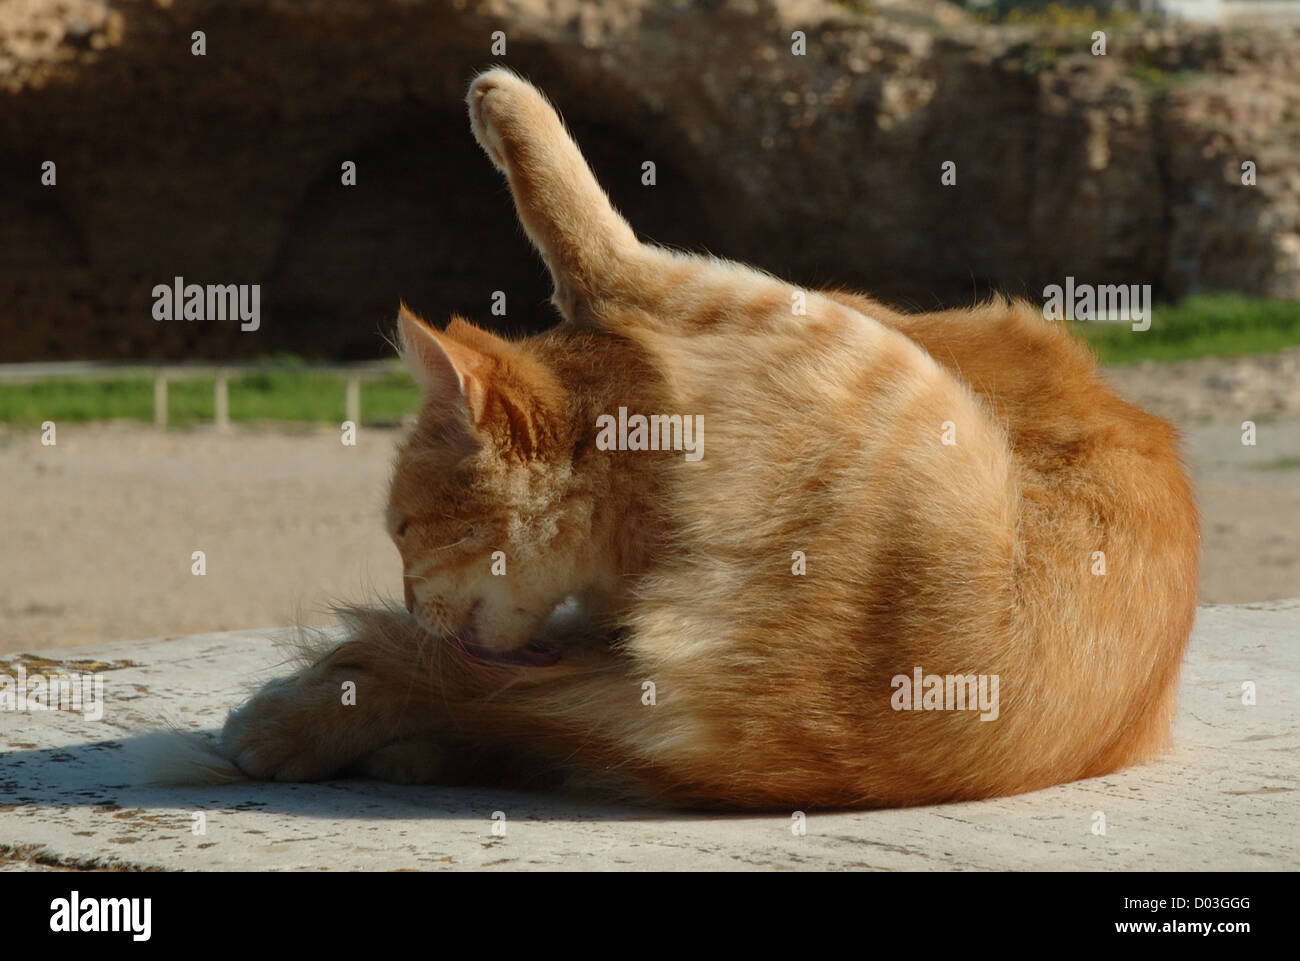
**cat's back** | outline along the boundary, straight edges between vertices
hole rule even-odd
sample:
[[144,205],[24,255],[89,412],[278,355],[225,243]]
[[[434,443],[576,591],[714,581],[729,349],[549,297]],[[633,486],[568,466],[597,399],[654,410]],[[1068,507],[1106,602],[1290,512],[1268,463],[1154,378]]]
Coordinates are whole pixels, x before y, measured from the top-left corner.
[[729,542],[747,557],[769,537],[774,544],[799,539],[860,558],[881,539],[930,540],[924,553],[946,550],[950,532],[977,529],[986,542],[997,539],[981,520],[1006,529],[1012,497],[1010,451],[1004,431],[963,383],[906,334],[834,301],[810,293],[806,313],[793,312],[789,288],[757,283],[750,297],[721,312],[703,298],[684,309],[707,320],[682,332],[648,334],[641,339],[667,382],[670,413],[698,417],[704,430],[701,459],[679,465],[676,495],[710,547]]
[[[996,300],[975,308],[909,315],[878,309],[881,322],[913,340],[966,386],[1006,434],[1018,495],[1014,564],[1019,632],[1034,652],[1033,673],[1041,687],[1039,725],[1047,733],[1090,717],[1098,719],[1090,734],[1097,753],[1081,759],[1067,737],[1041,737],[1035,743],[1049,777],[1101,773],[1150,756],[1167,742],[1180,666],[1195,614],[1200,539],[1198,510],[1172,425],[1122,399],[1106,380],[1088,348],[1025,302]],[[859,310],[875,305],[851,295],[838,295]],[[1052,699],[1051,690],[1074,692],[1074,704]]]
[[[805,323],[802,339],[768,305],[770,321],[708,351],[690,337],[690,362],[674,372],[672,394],[706,413],[706,455],[698,465],[682,465],[672,495],[688,537],[646,593],[644,649],[660,665],[659,651],[679,650],[683,626],[698,608],[699,652],[724,666],[707,674],[712,688],[756,704],[775,682],[786,686],[770,729],[797,744],[838,742],[860,797],[897,802],[1006,793],[1099,773],[1149,756],[1165,742],[1196,597],[1197,516],[1172,427],[1125,402],[1108,387],[1086,350],[1024,305],[996,303],[972,310],[906,316],[837,296],[851,317],[820,310]],[[931,667],[1002,677],[1009,695],[999,722],[989,725],[961,714],[943,715],[900,736],[899,719],[879,691],[883,680]],[[755,651],[800,650],[835,669],[822,677],[764,676],[747,668]],[[843,714],[800,713],[835,702]]]

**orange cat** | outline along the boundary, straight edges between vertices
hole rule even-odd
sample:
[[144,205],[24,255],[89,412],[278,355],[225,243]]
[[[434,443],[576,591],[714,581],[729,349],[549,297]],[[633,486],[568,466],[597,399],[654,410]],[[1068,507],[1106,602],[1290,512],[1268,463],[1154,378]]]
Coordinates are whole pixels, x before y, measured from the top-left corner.
[[[509,181],[522,223],[551,270],[563,325],[512,344],[457,319],[441,333],[401,310],[402,354],[425,390],[418,423],[396,460],[388,522],[405,567],[406,611],[347,611],[350,637],[230,715],[222,747],[246,774],[295,781],[351,772],[418,781],[563,779],[642,800],[730,808],[902,805],[1005,795],[1108,772],[1150,757],[1166,743],[1197,590],[1198,520],[1171,427],[1120,400],[1099,377],[1089,354],[1027,304],[997,303],[966,310],[903,316],[861,295],[803,290],[745,266],[643,245],[610,205],[554,111],[534,87],[501,68],[477,77],[468,96],[473,133]],[[344,681],[358,685],[355,707],[339,703]]]

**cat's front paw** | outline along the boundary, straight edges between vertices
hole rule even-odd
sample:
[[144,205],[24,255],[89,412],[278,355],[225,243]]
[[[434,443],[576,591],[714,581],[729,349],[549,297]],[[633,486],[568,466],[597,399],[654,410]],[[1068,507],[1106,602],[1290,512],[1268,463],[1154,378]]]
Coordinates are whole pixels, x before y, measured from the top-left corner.
[[326,719],[319,717],[317,699],[310,696],[295,676],[270,682],[242,706],[229,714],[222,732],[221,751],[243,772],[253,779],[298,782],[320,780],[340,772],[349,759],[340,759],[337,750],[337,738],[330,737]]
[[442,772],[443,753],[435,736],[430,734],[410,738],[387,745],[362,758],[357,764],[356,773],[362,776],[396,784],[435,784]]

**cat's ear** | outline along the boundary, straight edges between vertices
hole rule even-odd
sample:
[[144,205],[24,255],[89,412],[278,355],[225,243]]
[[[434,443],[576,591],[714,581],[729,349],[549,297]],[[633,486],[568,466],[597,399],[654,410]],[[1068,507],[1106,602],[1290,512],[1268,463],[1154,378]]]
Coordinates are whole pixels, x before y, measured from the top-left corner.
[[[481,418],[484,407],[487,375],[492,362],[490,356],[462,339],[435,331],[402,304],[399,313],[400,356],[427,399],[441,406],[464,408],[473,424]],[[458,318],[452,323],[470,327]]]
[[453,315],[443,335],[485,355],[503,357],[511,352],[511,345],[503,339],[466,321],[461,317]]

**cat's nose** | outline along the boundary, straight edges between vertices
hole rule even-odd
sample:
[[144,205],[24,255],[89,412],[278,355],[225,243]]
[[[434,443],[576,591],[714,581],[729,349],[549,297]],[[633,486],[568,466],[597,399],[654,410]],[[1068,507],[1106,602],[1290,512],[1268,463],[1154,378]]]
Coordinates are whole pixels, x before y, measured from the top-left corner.
[[413,586],[410,580],[404,580],[404,588],[405,606],[409,613],[414,613],[415,601]]

